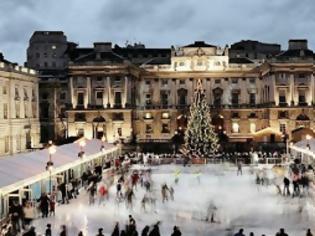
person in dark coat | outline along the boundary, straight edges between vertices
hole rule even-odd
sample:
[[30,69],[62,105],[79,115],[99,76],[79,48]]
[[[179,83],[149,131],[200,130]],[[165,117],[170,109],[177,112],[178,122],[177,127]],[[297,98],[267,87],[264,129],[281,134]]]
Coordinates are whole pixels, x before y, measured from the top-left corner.
[[150,228],[147,224],[142,231],[141,236],[148,236],[149,230]]
[[307,236],[313,236],[312,231],[311,233],[311,229],[308,229],[306,235]]
[[23,217],[23,210],[21,205],[16,201],[14,201],[12,206],[10,206],[9,212],[11,217],[11,221],[12,227],[13,232],[20,232],[21,229],[20,222]]
[[31,226],[29,230],[27,232],[23,233],[23,235],[21,236],[36,236],[35,227]]
[[42,214],[42,216],[43,218],[48,216],[49,208],[49,206],[50,200],[46,193],[43,193],[41,197],[40,198],[40,207]]
[[174,226],[172,235],[170,236],[181,236],[182,235],[178,227],[176,226]]
[[45,236],[52,236],[51,225],[52,224],[47,224],[47,227],[45,232]]
[[103,232],[103,228],[99,228],[98,230],[98,234],[95,236],[104,236]]
[[286,234],[284,229],[282,227],[280,230],[276,235],[277,236],[288,236],[288,234]]
[[284,185],[284,189],[283,194],[285,196],[286,195],[290,196],[290,192],[289,188],[290,184],[290,180],[286,177],[285,176],[283,181]]
[[114,229],[111,235],[112,236],[119,236],[120,232],[119,227],[119,222],[116,222]]
[[153,228],[149,234],[149,236],[160,236],[160,232],[158,224],[155,224],[153,227]]
[[61,228],[60,236],[67,236],[68,234],[67,233],[67,229],[65,225],[62,225]]
[[239,232],[234,235],[235,236],[246,236],[243,234],[244,230],[242,229],[240,229]]

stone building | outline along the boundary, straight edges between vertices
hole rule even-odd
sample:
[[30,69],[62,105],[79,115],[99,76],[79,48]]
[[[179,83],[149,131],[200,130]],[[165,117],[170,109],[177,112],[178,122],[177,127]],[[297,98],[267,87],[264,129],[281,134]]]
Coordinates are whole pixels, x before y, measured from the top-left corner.
[[110,143],[120,139],[125,142],[135,141],[139,143],[170,143],[175,133],[183,133],[186,127],[189,113],[189,106],[198,80],[202,81],[211,110],[213,124],[220,135],[228,137],[230,142],[238,143],[277,142],[282,143],[287,140],[305,139],[305,133],[313,135],[314,123],[313,105],[315,101],[314,88],[314,54],[308,48],[306,40],[290,40],[288,50],[280,52],[279,45],[262,45],[252,48],[260,56],[256,58],[245,54],[230,56],[231,49],[227,46],[223,48],[198,41],[185,46],[160,49],[156,48],[148,48],[140,44],[122,47],[108,43],[94,43],[94,47],[82,48],[75,44],[68,43],[65,52],[68,62],[66,76],[40,82],[46,84],[40,93],[47,93],[44,97],[40,96],[41,103],[46,99],[48,106],[41,106],[41,115],[49,113],[52,106],[55,119],[53,125],[55,139],[77,136],[95,137],[100,138],[104,136]]
[[34,70],[19,66],[8,61],[3,58],[2,54],[0,54],[0,132],[0,155],[7,155],[24,151],[39,147],[40,128],[39,124],[38,103],[38,79]]

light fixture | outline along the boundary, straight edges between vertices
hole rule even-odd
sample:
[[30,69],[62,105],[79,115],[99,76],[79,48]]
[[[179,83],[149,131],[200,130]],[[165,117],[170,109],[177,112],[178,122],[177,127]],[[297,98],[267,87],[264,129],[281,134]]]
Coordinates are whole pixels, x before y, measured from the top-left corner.
[[308,134],[306,136],[306,140],[308,140],[312,139],[312,136]]

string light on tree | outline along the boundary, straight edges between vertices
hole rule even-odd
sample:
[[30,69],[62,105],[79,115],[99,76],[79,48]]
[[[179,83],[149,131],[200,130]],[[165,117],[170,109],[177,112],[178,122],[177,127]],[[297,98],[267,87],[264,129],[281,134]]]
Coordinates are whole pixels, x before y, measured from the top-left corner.
[[219,145],[219,141],[211,123],[211,117],[209,108],[206,100],[204,91],[202,86],[200,78],[197,83],[197,88],[194,94],[193,101],[190,108],[190,116],[189,120],[185,134],[185,147],[188,153],[193,155],[202,156],[208,156],[214,154],[218,151]]

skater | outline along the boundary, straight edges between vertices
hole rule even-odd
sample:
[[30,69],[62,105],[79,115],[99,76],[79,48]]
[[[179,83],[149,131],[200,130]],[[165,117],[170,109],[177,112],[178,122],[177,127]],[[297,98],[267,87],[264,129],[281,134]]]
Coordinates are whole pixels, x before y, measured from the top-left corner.
[[28,231],[24,232],[22,236],[36,236],[35,227],[33,226],[32,225]]
[[11,216],[11,219],[12,231],[16,233],[21,231],[20,220],[21,222],[23,211],[22,206],[16,201],[14,201],[13,204],[13,206],[11,206],[9,212]]
[[308,229],[306,235],[307,236],[313,236],[312,231],[311,233],[311,229]]
[[164,184],[163,184],[161,188],[162,200],[163,204],[165,201],[168,201],[168,196],[167,192],[169,192],[169,189],[166,183]]
[[119,227],[119,222],[116,222],[114,229],[111,235],[112,236],[119,236],[120,232]]
[[50,200],[47,195],[46,193],[45,194],[44,192],[40,198],[40,207],[42,214],[43,219],[44,217],[47,218],[48,216],[49,208],[49,204]]
[[174,200],[174,190],[172,186],[169,188],[170,197],[173,202]]
[[130,189],[126,192],[127,196],[127,208],[128,208],[132,209],[133,207],[133,201],[134,193],[132,189]]
[[47,226],[45,227],[47,227],[45,231],[45,236],[52,236],[51,225],[52,224],[47,224]]
[[52,196],[49,202],[50,208],[50,214],[51,216],[55,216],[55,209],[56,201],[54,196]]
[[78,234],[78,236],[83,236],[83,232],[81,230]]
[[244,230],[241,228],[238,233],[237,233],[233,236],[245,236],[243,233]]
[[286,234],[284,229],[282,227],[280,230],[276,235],[277,236],[288,236],[288,234]]
[[133,219],[132,215],[129,215],[129,228],[132,227],[136,227],[136,222],[134,218]]
[[170,236],[181,236],[182,235],[178,227],[176,226],[174,226],[172,235]]
[[94,199],[96,191],[96,184],[92,181],[88,187],[87,189],[89,193],[89,203],[90,205],[94,204]]
[[141,236],[148,236],[149,230],[150,228],[147,224],[142,231]]
[[68,234],[67,235],[67,230],[66,225],[62,225],[61,228],[60,236],[67,236]]
[[153,228],[149,234],[149,236],[160,236],[159,223],[161,222],[156,222],[158,223],[154,225]]
[[105,184],[101,183],[101,184],[98,191],[99,195],[99,205],[101,205],[104,201],[107,194],[107,190]]
[[239,174],[242,175],[242,165],[241,161],[237,161],[237,177]]
[[120,198],[122,194],[121,189],[122,191],[122,187],[121,182],[118,182],[116,186],[116,194],[117,198]]
[[24,207],[23,208],[23,216],[24,214],[23,220],[24,218],[23,223],[24,228],[26,225],[30,225],[32,221],[35,217],[34,212],[35,214],[34,209],[31,205],[30,202],[26,202]]
[[144,211],[146,211],[146,205],[148,201],[148,197],[147,197],[146,193],[145,193],[141,201],[141,206]]
[[98,234],[95,236],[104,236],[103,232],[103,228],[99,228],[98,230]]
[[290,192],[289,188],[290,184],[290,180],[286,177],[285,176],[283,180],[284,186],[283,195],[285,196],[287,196],[285,195],[290,196]]

